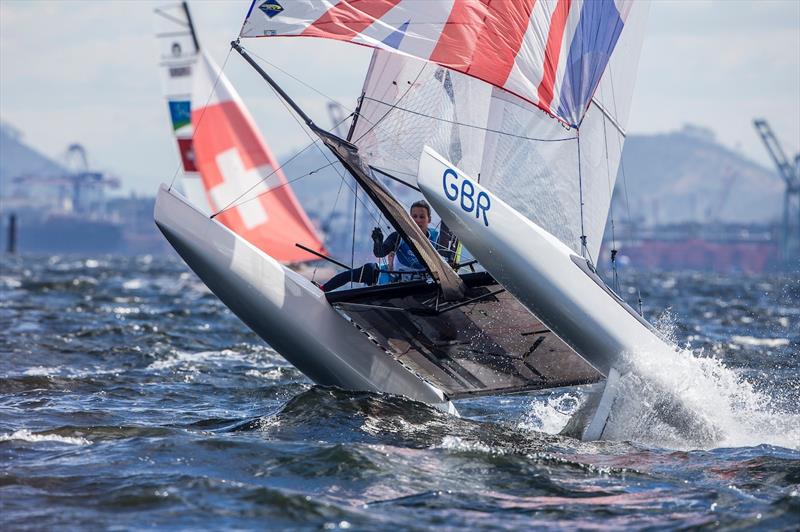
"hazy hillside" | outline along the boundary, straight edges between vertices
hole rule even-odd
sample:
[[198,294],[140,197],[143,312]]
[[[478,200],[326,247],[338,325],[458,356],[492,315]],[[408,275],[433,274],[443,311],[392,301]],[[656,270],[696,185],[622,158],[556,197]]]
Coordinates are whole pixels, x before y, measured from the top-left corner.
[[7,195],[11,179],[27,174],[43,175],[58,174],[63,171],[59,165],[23,142],[21,134],[9,124],[0,123],[0,196]]
[[[775,220],[782,210],[783,183],[772,168],[765,168],[716,143],[711,132],[688,126],[681,131],[652,135],[630,135],[626,142],[623,157],[632,219],[644,219],[648,223],[671,223],[688,221],[763,222]],[[313,212],[327,216],[331,211],[340,180],[334,171],[329,168],[313,176],[300,179],[292,185],[302,203]],[[319,150],[312,148],[302,153],[284,168],[290,180],[327,163]],[[621,171],[615,192],[615,206],[618,220],[625,216],[623,181]],[[344,201],[345,188],[336,210],[352,209],[352,194]]]
[[[776,219],[781,212],[783,184],[773,169],[763,167],[716,143],[711,132],[688,126],[681,131],[652,135],[629,135],[623,156],[632,217],[651,223],[669,223],[687,221],[763,222]],[[341,181],[335,169],[329,167],[291,183],[294,190],[311,215],[321,223],[343,223],[352,213],[352,194],[347,187],[343,187],[337,203],[336,199]],[[27,145],[16,130],[8,124],[0,124],[0,194],[7,194],[9,182],[14,177],[26,174],[50,174],[59,172],[59,165]],[[326,152],[328,160],[317,147],[311,147],[286,165],[284,171],[290,181],[327,164],[334,157]],[[615,207],[618,213],[625,213],[623,183],[620,175],[615,193]],[[290,155],[280,158],[287,162]]]
[[[727,222],[763,222],[777,219],[782,209],[783,183],[772,168],[765,168],[716,143],[710,131],[688,126],[681,131],[652,135],[630,135],[626,141],[623,157],[631,206],[631,217],[643,219],[648,223],[671,223],[689,221],[708,222],[717,220]],[[624,210],[622,189],[623,181],[620,173],[617,183],[615,205]]]

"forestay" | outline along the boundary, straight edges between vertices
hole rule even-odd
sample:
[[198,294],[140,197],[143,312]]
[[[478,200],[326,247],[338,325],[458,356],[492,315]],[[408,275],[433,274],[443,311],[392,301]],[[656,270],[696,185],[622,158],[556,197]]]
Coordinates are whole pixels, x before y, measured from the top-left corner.
[[632,0],[496,0],[489,2],[478,0],[291,0],[253,0],[241,31],[240,37],[306,36],[330,38],[383,49],[422,59],[477,78],[518,96],[572,126],[580,125],[630,13]]

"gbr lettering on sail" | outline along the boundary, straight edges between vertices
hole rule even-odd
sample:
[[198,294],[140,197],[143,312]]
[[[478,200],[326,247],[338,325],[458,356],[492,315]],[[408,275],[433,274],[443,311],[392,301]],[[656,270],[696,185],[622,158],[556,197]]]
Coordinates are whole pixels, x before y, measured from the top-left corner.
[[476,192],[475,186],[469,178],[460,176],[455,170],[448,168],[444,171],[442,178],[442,184],[445,196],[450,200],[458,204],[465,212],[474,214],[476,219],[481,219],[487,228],[489,225],[487,214],[491,206],[491,202],[488,194],[484,191],[480,191]]

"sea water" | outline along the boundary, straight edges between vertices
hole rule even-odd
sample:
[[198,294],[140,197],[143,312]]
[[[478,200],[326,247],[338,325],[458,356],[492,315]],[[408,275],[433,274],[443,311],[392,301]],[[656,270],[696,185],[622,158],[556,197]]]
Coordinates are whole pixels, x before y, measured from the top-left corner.
[[0,263],[0,527],[4,529],[83,528],[484,528],[730,528],[797,529],[800,515],[800,285],[799,277],[626,272],[622,278],[626,296],[642,291],[645,314],[678,348],[662,353],[628,353],[605,441],[583,443],[557,434],[590,393],[589,388],[460,401],[461,420],[405,398],[316,387],[239,322],[178,260],[162,258],[4,257]]

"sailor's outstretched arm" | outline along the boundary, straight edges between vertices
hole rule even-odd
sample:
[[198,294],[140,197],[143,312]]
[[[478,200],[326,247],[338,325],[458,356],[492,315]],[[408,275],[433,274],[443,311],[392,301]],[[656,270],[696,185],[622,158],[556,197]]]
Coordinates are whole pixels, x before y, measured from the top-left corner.
[[381,258],[386,256],[390,253],[395,251],[399,243],[400,238],[398,232],[393,232],[385,238],[382,242],[379,240],[373,240],[373,253],[376,257]]

